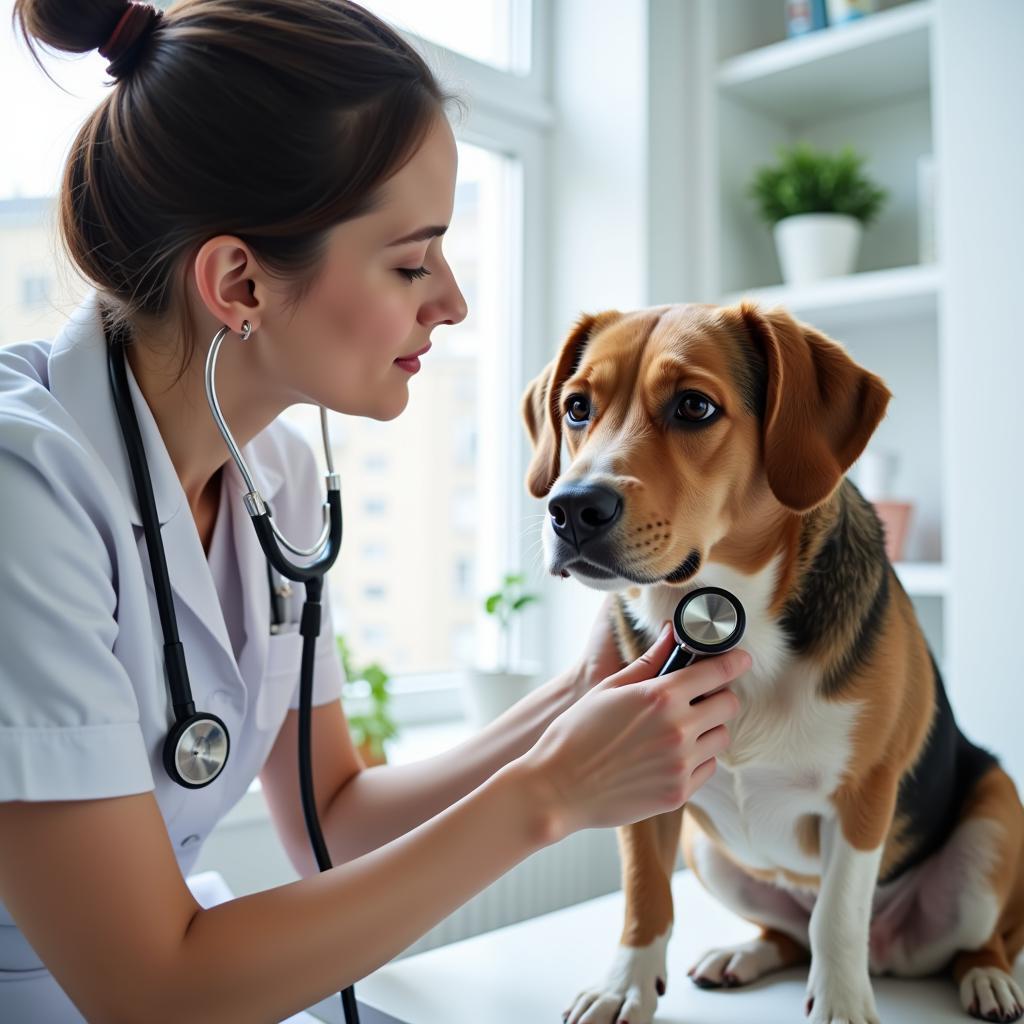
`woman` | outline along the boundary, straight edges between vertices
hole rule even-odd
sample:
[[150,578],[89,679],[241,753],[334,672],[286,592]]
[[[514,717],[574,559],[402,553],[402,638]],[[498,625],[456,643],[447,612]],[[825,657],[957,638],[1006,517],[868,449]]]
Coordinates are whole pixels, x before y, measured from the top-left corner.
[[[692,707],[690,700],[742,674],[750,659],[740,651],[651,681],[672,647],[668,630],[639,661],[622,668],[606,616],[600,615],[581,659],[460,747],[419,764],[362,769],[346,729],[328,608],[319,642],[313,717],[315,797],[334,868],[319,876],[309,852],[297,791],[296,634],[270,635],[265,565],[239,500],[241,481],[205,405],[202,371],[206,349],[220,327],[252,333],[244,343],[232,333],[221,350],[217,379],[220,405],[285,535],[310,544],[320,490],[310,449],[277,416],[298,401],[386,421],[402,413],[408,398],[409,356],[424,348],[435,325],[462,321],[466,306],[440,248],[453,203],[457,153],[441,90],[420,58],[386,25],[346,0],[184,0],[165,13],[115,0],[17,0],[14,13],[26,37],[72,53],[99,48],[116,83],[74,141],[59,197],[63,243],[94,289],[55,340],[18,344],[0,352],[0,580],[4,599],[0,643],[0,1019],[5,1021],[278,1020],[369,974],[527,855],[580,829],[624,824],[677,807],[711,774],[737,700],[726,690]],[[223,718],[233,737],[230,758],[214,785],[190,791],[170,781],[159,752],[171,720],[145,542],[106,377],[106,348],[116,331],[126,331],[132,400],[140,421],[196,705]],[[303,880],[203,911],[184,882],[203,839],[258,773],[282,840]]]

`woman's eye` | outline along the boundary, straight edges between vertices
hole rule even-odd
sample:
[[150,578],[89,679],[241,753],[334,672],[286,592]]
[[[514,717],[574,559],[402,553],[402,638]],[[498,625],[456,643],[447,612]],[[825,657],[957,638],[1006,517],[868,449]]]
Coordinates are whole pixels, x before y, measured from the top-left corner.
[[684,393],[676,409],[675,418],[686,422],[695,423],[710,420],[718,411],[718,407],[704,395],[698,392],[693,391]]
[[583,396],[578,395],[570,397],[567,407],[567,414],[570,425],[580,426],[588,421],[590,417],[590,404],[587,398]]
[[398,272],[410,282],[428,275],[431,273],[424,265],[416,268],[396,268]]

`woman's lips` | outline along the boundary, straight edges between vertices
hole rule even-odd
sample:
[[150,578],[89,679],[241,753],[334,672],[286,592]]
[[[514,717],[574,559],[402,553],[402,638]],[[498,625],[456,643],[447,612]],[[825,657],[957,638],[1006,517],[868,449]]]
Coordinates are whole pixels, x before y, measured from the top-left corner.
[[425,354],[432,347],[429,341],[426,346],[408,356],[398,358],[394,360],[396,365],[410,373],[418,372],[420,368],[420,362],[418,357]]

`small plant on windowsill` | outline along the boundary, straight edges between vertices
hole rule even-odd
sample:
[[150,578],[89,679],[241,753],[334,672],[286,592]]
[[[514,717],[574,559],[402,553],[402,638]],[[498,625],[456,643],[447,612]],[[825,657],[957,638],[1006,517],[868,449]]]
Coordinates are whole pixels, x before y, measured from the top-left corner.
[[524,590],[525,577],[521,574],[508,572],[503,578],[499,589],[485,597],[483,609],[497,621],[500,637],[499,665],[495,670],[475,668],[468,673],[464,694],[467,716],[476,727],[481,727],[501,714],[529,692],[533,685],[535,677],[534,673],[511,670],[511,633],[513,623],[526,607],[539,601],[539,595]]
[[388,711],[391,698],[389,676],[379,663],[372,662],[362,667],[355,666],[350,648],[343,635],[338,634],[337,645],[346,680],[345,689],[349,697],[363,697],[359,684],[364,681],[369,688],[370,709],[365,712],[347,714],[349,728],[355,745],[366,767],[386,762],[385,741],[398,735],[398,727]]

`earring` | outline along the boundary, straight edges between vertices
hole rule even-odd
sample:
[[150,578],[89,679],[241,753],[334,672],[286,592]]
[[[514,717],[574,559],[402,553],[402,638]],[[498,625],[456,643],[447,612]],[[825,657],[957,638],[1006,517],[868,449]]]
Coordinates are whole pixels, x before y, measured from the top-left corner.
[[248,339],[252,331],[252,327],[251,322],[246,318],[242,323],[240,332],[241,338],[244,341]]

